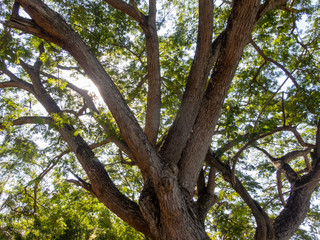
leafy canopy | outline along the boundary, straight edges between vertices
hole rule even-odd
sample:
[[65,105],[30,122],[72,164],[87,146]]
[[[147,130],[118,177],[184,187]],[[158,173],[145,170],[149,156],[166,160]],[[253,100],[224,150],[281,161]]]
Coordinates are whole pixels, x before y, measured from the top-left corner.
[[[19,31],[5,23],[11,16],[12,2],[5,0],[0,7],[0,131],[0,198],[0,238],[23,239],[142,239],[142,235],[136,232],[122,222],[93,197],[77,186],[87,179],[85,172],[57,131],[64,123],[74,124],[74,135],[81,135],[92,148],[121,192],[134,201],[138,201],[143,185],[141,173],[131,158],[114,144],[114,139],[122,140],[121,133],[107,107],[103,104],[99,95],[75,60],[57,45]],[[305,149],[316,142],[316,128],[320,114],[320,101],[319,4],[314,1],[303,1],[295,0],[290,5],[267,12],[256,25],[250,42],[245,49],[223,107],[210,147],[224,163],[236,167],[236,174],[249,192],[273,219],[282,210],[281,194],[287,199],[290,192],[290,184],[282,174],[277,184],[276,171],[268,157],[280,158],[289,152]],[[61,14],[72,27],[78,32],[112,78],[142,127],[145,123],[147,94],[147,62],[145,38],[139,25],[128,16],[101,1],[55,1],[45,0],[46,4]],[[157,24],[162,82],[161,117],[158,143],[164,139],[175,117],[183,96],[197,41],[197,29],[198,9],[196,1],[158,1]],[[214,192],[218,199],[207,216],[206,229],[213,239],[253,239],[255,222],[249,208],[222,175],[217,171]],[[34,96],[21,87],[5,85],[13,76],[31,84],[31,80],[22,65],[27,64],[33,65],[38,57],[42,62],[41,81],[45,89],[63,110],[63,114],[49,116]],[[319,186],[313,195],[311,208],[304,223],[295,235],[295,239],[316,239],[320,222],[319,207]],[[226,1],[215,1],[214,16],[214,38],[223,32],[232,6]],[[307,152],[290,162],[291,168],[301,175],[310,170],[310,148]],[[145,1],[136,1],[138,8],[147,15],[148,5]],[[29,124],[17,124],[17,119],[33,117]],[[90,110],[86,98],[91,98],[98,111]],[[205,179],[209,177],[209,167],[204,163],[203,171]],[[104,131],[102,124],[108,126],[109,132]],[[281,182],[282,188],[281,193],[276,189]],[[79,91],[74,85],[89,91]]]

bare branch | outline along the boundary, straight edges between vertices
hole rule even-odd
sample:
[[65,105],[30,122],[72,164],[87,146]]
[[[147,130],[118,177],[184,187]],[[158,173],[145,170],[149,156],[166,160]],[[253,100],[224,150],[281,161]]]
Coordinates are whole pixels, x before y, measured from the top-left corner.
[[212,206],[216,203],[218,198],[214,193],[215,181],[216,175],[216,171],[214,167],[210,166],[210,169],[208,183],[206,187],[205,185],[204,170],[201,171],[199,176],[198,183],[198,199],[197,203],[200,215],[204,222],[204,220],[208,212]]
[[[92,188],[98,199],[125,221],[137,229],[144,232],[149,236],[149,231],[137,204],[129,199],[121,193],[111,180],[102,163],[98,160],[90,147],[80,135],[74,135],[75,130],[72,125],[65,123],[61,126],[59,126],[58,130],[62,137],[68,144],[70,148],[75,154],[77,158],[89,177]],[[40,73],[37,68],[34,68],[26,64],[22,65],[26,70],[35,86],[35,96],[50,114],[59,114],[61,111],[56,103],[43,87],[40,78]],[[28,4],[32,1],[33,10],[38,10],[37,13],[45,11],[40,7],[45,8],[47,7],[40,1],[36,0],[29,0],[25,2],[21,0],[21,2]],[[50,9],[43,14],[50,14]],[[118,107],[118,101],[115,105],[114,107]],[[152,148],[148,149],[149,153]],[[50,21],[50,26],[53,24]]]
[[259,11],[257,15],[257,21],[264,15],[269,11],[270,11],[276,8],[280,8],[285,6],[288,0],[266,0],[260,7]]
[[233,176],[231,180],[233,181],[235,179],[236,165],[240,156],[244,150],[246,150],[248,147],[259,139],[263,138],[278,132],[283,131],[292,131],[290,130],[294,127],[284,126],[283,127],[279,127],[275,128],[271,131],[267,133],[261,134],[260,136],[254,137],[247,142],[235,155],[233,158],[232,169],[232,176]]
[[[156,26],[156,0],[149,0],[149,14],[148,18],[139,11],[135,1],[133,0],[130,1],[132,6],[125,3],[120,0],[104,0],[113,7],[127,14],[136,20],[140,25],[146,36],[146,49],[147,57],[148,79],[148,88],[147,103],[146,116],[145,133],[150,143],[154,146],[156,145],[157,138],[160,122],[161,94],[161,83],[159,51],[159,46],[157,33]],[[139,57],[139,58],[141,62],[141,58]]]
[[121,0],[105,0],[103,1],[107,3],[110,5],[114,8],[126,14],[131,17],[139,23],[141,24],[144,23],[145,19],[145,17],[142,12],[138,10],[137,6],[134,0],[130,0],[132,6],[126,3]]
[[[50,117],[36,116],[24,116],[26,117],[21,117],[10,122],[10,125],[16,126],[28,124],[48,124],[52,122],[52,119]],[[5,125],[4,125],[0,123],[0,129],[5,129]]]
[[286,203],[283,196],[282,189],[283,185],[282,187],[281,172],[282,171],[277,170],[277,186],[278,194],[280,198],[280,200],[283,206],[287,205],[286,204]]
[[255,49],[261,57],[267,61],[271,62],[281,69],[281,70],[285,72],[285,74],[289,77],[296,87],[298,90],[300,87],[296,80],[293,76],[284,66],[273,59],[265,55],[261,48],[254,42],[252,38],[250,40],[251,45],[255,48]]
[[211,193],[213,193],[215,188],[216,172],[216,168],[212,167],[211,166],[209,173],[209,175],[207,185],[207,191]]
[[300,145],[304,147],[313,148],[315,147],[315,145],[304,142],[304,141],[301,136],[297,130],[297,128],[295,127],[291,128],[290,130],[295,136]]
[[[143,170],[142,172],[150,175],[153,180],[159,179],[157,174],[162,174],[161,169],[162,163],[154,149],[147,139],[131,110],[129,108],[116,86],[101,64],[80,37],[65,21],[62,16],[52,10],[40,0],[19,0],[19,2],[32,19],[32,26],[25,27],[24,22],[26,20],[16,22],[13,18],[10,22],[15,28],[26,31],[39,37],[57,44],[73,56],[98,88],[104,101],[107,105],[115,120],[118,125],[125,140],[135,156],[139,156],[138,166]],[[116,0],[110,2],[121,2]]]
[[[73,90],[82,96],[85,102],[85,103],[82,109],[81,109],[77,112],[71,111],[72,114],[79,115],[79,113],[88,107],[91,111],[95,113],[99,116],[99,112],[94,103],[92,99],[89,95],[87,90],[82,89],[71,83],[65,80],[64,81],[68,84],[65,86]],[[99,117],[95,117],[95,118],[102,127],[106,133],[110,134],[109,139],[113,142],[123,151],[133,160],[135,159],[134,155],[133,154],[125,142],[122,141],[115,136],[113,134],[110,130],[109,128],[103,121],[99,120]],[[53,75],[40,71],[40,74],[49,78],[60,79]]]
[[147,58],[148,80],[148,93],[147,100],[146,119],[145,132],[148,139],[153,146],[156,146],[157,137],[160,124],[161,95],[161,85],[160,64],[160,60],[159,45],[155,22],[149,27],[147,35],[146,36],[146,48]]
[[306,170],[308,173],[311,169],[311,166],[308,155],[306,154],[304,155],[303,155],[305,162],[306,166]]
[[133,7],[137,13],[141,11],[138,9],[138,8],[135,0],[130,0],[130,2]]
[[201,192],[205,191],[206,186],[205,185],[205,180],[204,171],[205,170],[201,169],[198,179],[197,184],[197,193],[196,193],[199,197],[201,193]]
[[[5,86],[12,87],[17,87],[25,90],[33,94],[34,94],[34,90],[33,85],[19,78],[14,74],[10,71],[9,71],[3,62],[0,62],[0,69],[3,73],[9,77],[11,81],[9,82],[4,83],[0,83],[0,87],[7,87]],[[17,83],[15,84],[11,83],[13,82]],[[12,86],[9,86],[10,85]]]
[[25,86],[22,84],[18,83],[14,81],[8,81],[4,82],[0,82],[0,88],[7,88],[14,87],[24,89]]
[[305,155],[310,153],[312,149],[310,148],[308,148],[304,150],[293,151],[288,153],[282,157],[276,160],[280,160],[286,163],[288,163],[294,159],[301,156],[305,156]]
[[270,155],[267,151],[261,148],[257,147],[256,148],[266,154],[270,159],[273,165],[280,171],[285,173],[288,180],[289,180],[290,184],[294,184],[298,179],[298,174],[293,170],[289,164],[290,161],[300,156],[302,156],[310,152],[311,150],[312,149],[307,149],[299,151],[293,151],[288,153],[282,157],[278,158],[275,158]]
[[230,183],[234,190],[238,193],[248,206],[251,210],[253,215],[255,218],[257,226],[256,237],[255,239],[266,239],[265,236],[270,234],[272,236],[273,229],[271,220],[257,202],[253,199],[249,193],[242,184],[240,180],[236,176],[233,184],[231,179],[233,178],[232,173],[230,167],[223,163],[213,152],[209,151],[207,155],[207,159],[210,164],[220,172],[225,180]]
[[88,183],[85,181],[71,170],[70,168],[69,171],[77,180],[69,179],[65,181],[73,183],[85,189],[90,192],[93,196],[97,197],[97,196],[94,192],[92,188],[90,183]]

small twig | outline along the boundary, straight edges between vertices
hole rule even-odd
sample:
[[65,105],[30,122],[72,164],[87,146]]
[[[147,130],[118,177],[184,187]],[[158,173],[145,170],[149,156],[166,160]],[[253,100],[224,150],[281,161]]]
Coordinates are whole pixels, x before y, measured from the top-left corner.
[[301,88],[300,87],[297,82],[293,76],[284,66],[273,59],[265,55],[265,54],[259,46],[254,42],[252,38],[250,40],[251,45],[255,48],[255,49],[261,57],[267,61],[271,62],[281,69],[283,71],[284,71],[288,78],[290,78],[292,82],[293,82],[297,89]]
[[85,181],[79,176],[70,169],[67,170],[78,180],[71,179],[67,179],[66,181],[72,183],[73,183],[85,189],[91,193],[92,195],[96,196],[96,195],[93,190],[90,183],[88,183]]
[[276,91],[269,99],[267,102],[262,108],[259,113],[255,122],[252,134],[254,134],[258,124],[258,122],[262,114],[269,105],[276,95],[284,85],[289,78],[287,77],[281,85]]

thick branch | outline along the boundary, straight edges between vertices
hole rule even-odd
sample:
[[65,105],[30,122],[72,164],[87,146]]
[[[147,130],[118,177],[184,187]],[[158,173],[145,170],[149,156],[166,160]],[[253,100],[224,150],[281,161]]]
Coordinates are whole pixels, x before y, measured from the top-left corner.
[[[54,12],[39,0],[19,0],[19,2],[24,9],[30,16],[33,20],[19,19],[17,22],[15,17],[12,17],[9,23],[18,29],[28,32],[46,40],[56,43],[71,54],[92,80],[99,90],[103,99],[114,117],[118,125],[125,140],[128,144],[136,158],[138,166],[143,170],[143,174],[147,172],[156,182],[161,172],[161,162],[155,151],[147,139],[130,109],[128,107],[120,93],[110,77],[105,71],[101,64],[82,40],[78,34],[74,32],[58,13]],[[111,1],[119,3],[121,1]],[[24,23],[28,23],[26,27]],[[32,23],[30,26],[30,20]]]
[[283,156],[279,158],[275,158],[270,155],[267,151],[261,148],[257,147],[256,148],[266,154],[273,164],[279,171],[284,172],[287,178],[291,184],[297,181],[298,180],[298,176],[296,172],[290,167],[289,162],[294,159],[301,156],[305,156],[307,154],[311,152],[311,149],[307,149],[298,151],[294,151],[290,152]]
[[315,145],[307,143],[303,140],[296,127],[291,128],[290,130],[295,136],[300,145],[304,147],[313,148],[315,147]]
[[131,2],[133,6],[131,6],[121,0],[105,0],[103,1],[107,3],[110,5],[114,8],[126,14],[131,17],[139,23],[141,24],[142,23],[145,21],[145,17],[142,12],[139,11],[134,0],[129,1]]
[[[150,235],[149,230],[140,211],[139,206],[121,193],[113,183],[101,162],[97,159],[93,151],[80,135],[74,135],[75,130],[72,125],[64,124],[59,126],[58,130],[62,137],[68,144],[70,148],[75,154],[90,180],[92,190],[99,200],[107,206],[112,211],[129,224],[138,230],[143,232],[147,235]],[[24,67],[35,86],[35,96],[44,107],[49,114],[60,114],[61,111],[58,105],[46,91],[42,85],[40,78],[40,72],[36,65],[33,67],[26,64],[21,65]]]
[[161,93],[161,85],[160,64],[160,60],[159,45],[155,19],[156,15],[156,4],[154,0],[150,0],[150,17],[148,20],[148,27],[143,27],[146,37],[146,50],[147,58],[148,80],[148,91],[147,100],[146,119],[145,132],[148,139],[154,147],[156,144],[157,137],[160,124]]
[[0,82],[0,88],[9,88],[14,87],[24,89],[26,90],[25,85],[24,85],[20,83],[18,83],[14,81],[8,81],[4,82]]
[[220,54],[213,70],[212,75],[202,102],[200,110],[193,128],[193,131],[187,143],[180,161],[181,169],[179,179],[183,187],[192,192],[201,167],[204,160],[219,117],[221,109],[231,82],[235,74],[236,69],[242,55],[244,47],[248,44],[249,38],[256,22],[255,19],[258,9],[259,1],[253,0],[239,0],[235,1],[228,22],[225,34],[222,40]]
[[282,191],[282,186],[283,188],[281,177],[281,171],[278,170],[276,173],[277,181],[277,188],[278,194],[280,198],[280,200],[283,206],[287,205],[286,204]]
[[149,13],[148,18],[149,18],[148,20],[153,23],[157,22],[156,21],[156,14],[157,10],[156,5],[156,0],[149,0]]
[[156,27],[156,0],[149,0],[149,13],[148,17],[144,16],[139,10],[134,0],[130,0],[132,6],[125,3],[120,0],[103,0],[113,7],[125,13],[130,16],[137,21],[140,25],[144,33],[145,33],[146,41],[147,67],[148,71],[148,90],[147,101],[145,131],[146,136],[150,143],[154,146],[156,145],[157,137],[160,124],[161,94],[161,85],[160,64],[160,60],[159,45]]
[[[212,55],[217,52],[221,38],[219,36],[212,47],[213,16],[213,1],[209,0],[199,0],[199,16],[198,31],[197,46],[194,59],[192,65],[188,78],[186,88],[179,111],[164,143],[161,150],[161,155],[166,159],[170,159],[173,163],[177,164],[180,158],[183,149],[185,145],[197,115],[198,114],[208,78],[213,62]],[[210,51],[214,48],[213,52]]]
[[210,166],[210,170],[208,180],[206,188],[205,186],[200,192],[200,188],[198,191],[199,191],[199,195],[197,203],[199,211],[200,216],[204,222],[208,212],[213,205],[217,202],[217,197],[214,193],[215,184],[216,174],[216,168]]
[[285,207],[274,221],[274,226],[277,240],[286,240],[290,239],[304,220],[310,208],[310,204],[311,196],[315,189],[318,185],[320,180],[320,168],[319,163],[312,171],[302,177],[292,185],[289,198]]
[[280,8],[285,6],[288,0],[266,0],[260,7],[259,11],[257,15],[257,20],[259,19],[265,14],[269,11],[274,10],[272,9]]
[[0,69],[3,73],[9,77],[11,81],[7,82],[1,82],[0,84],[0,88],[3,87],[17,87],[25,90],[31,93],[35,92],[34,91],[33,85],[19,78],[14,74],[6,68],[5,64],[0,62]]

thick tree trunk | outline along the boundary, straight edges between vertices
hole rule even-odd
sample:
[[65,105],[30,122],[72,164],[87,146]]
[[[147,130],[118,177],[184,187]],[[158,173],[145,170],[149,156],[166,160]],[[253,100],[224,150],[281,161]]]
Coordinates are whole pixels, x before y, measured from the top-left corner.
[[[154,88],[149,88],[146,128],[145,134],[110,77],[83,41],[59,15],[51,10],[39,0],[17,0],[15,6],[21,5],[33,20],[23,18],[18,15],[18,10],[13,12],[10,24],[14,27],[55,43],[68,51],[78,62],[98,87],[103,99],[114,117],[128,146],[132,152],[144,178],[145,186],[139,200],[139,205],[125,197],[115,186],[102,165],[96,158],[87,143],[79,136],[73,136],[73,126],[65,124],[59,129],[60,134],[69,145],[89,177],[92,191],[100,201],[130,225],[155,240],[188,240],[209,239],[204,226],[204,214],[207,210],[201,212],[201,206],[193,201],[193,192],[203,166],[203,162],[225,98],[243,51],[249,39],[257,20],[263,12],[272,7],[273,2],[281,3],[286,1],[268,1],[261,7],[258,0],[242,1],[234,1],[233,9],[226,29],[212,47],[212,1],[200,0],[199,11],[201,15],[199,26],[198,46],[181,109],[159,153],[155,150],[160,114],[160,73],[158,44],[155,25],[155,1],[151,1],[150,9],[154,34],[147,35],[147,48],[149,76],[149,82]],[[315,186],[319,181],[319,163],[315,160],[313,179],[317,179],[316,184],[310,185],[311,178],[295,183],[285,208],[273,223],[255,200],[249,194],[227,165],[216,159],[210,159],[211,165],[220,171],[251,209],[257,225],[255,239],[260,240],[289,239],[304,219],[309,209],[311,195]],[[25,67],[32,79],[35,96],[46,108],[49,113],[60,114],[60,109],[48,95],[43,94],[39,73],[40,64],[37,69]],[[145,22],[145,17],[135,7],[118,0],[108,0],[110,4],[122,10],[141,24],[146,32],[150,31]],[[214,58],[216,61],[211,80],[207,85],[207,79],[213,64]],[[203,204],[212,203],[211,195],[208,201],[204,200]],[[320,146],[320,133],[317,142]],[[32,89],[27,84],[25,88]]]
[[[139,206],[152,235],[152,239],[157,240],[195,240],[209,239],[204,227],[203,219],[201,219],[195,203],[188,200],[187,195],[181,199],[179,195],[180,202],[176,201],[176,205],[173,205],[167,196],[167,194],[155,193],[153,188],[148,181],[140,197]],[[168,212],[167,209],[166,204],[172,205],[169,207],[175,208],[174,213],[172,211]],[[162,196],[162,199],[158,200],[158,196]],[[175,195],[172,191],[171,196]]]

